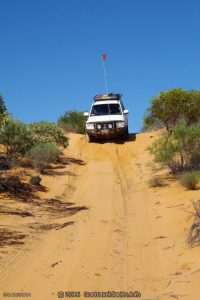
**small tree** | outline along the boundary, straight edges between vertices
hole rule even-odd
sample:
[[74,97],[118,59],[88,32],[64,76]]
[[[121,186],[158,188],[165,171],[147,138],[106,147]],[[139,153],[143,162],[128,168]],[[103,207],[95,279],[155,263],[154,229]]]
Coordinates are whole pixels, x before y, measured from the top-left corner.
[[177,88],[175,89],[170,90],[163,92],[162,92],[157,96],[151,100],[151,105],[146,114],[144,118],[144,125],[150,126],[152,127],[156,125],[156,124],[160,124],[167,129],[168,133],[171,133],[172,129],[183,117],[185,109],[186,97],[186,92],[182,89]]
[[184,90],[175,88],[177,89],[172,89],[161,93],[157,96],[151,100],[151,104],[150,108],[148,108],[143,120],[143,130],[147,130],[156,128],[165,127],[167,130],[168,134],[171,134],[174,127],[179,123],[183,121],[189,126],[193,124],[196,124],[200,122],[200,91],[193,90],[189,91]]
[[35,145],[28,151],[27,155],[31,161],[34,167],[40,171],[40,172],[44,172],[44,171],[50,163],[52,163],[56,161],[60,155],[61,153],[60,149],[52,142],[48,142],[44,143],[39,143]]
[[81,133],[81,134],[85,132],[85,118],[83,114],[83,112],[73,111],[72,110],[64,113],[64,115],[59,118],[58,121],[58,125],[62,127],[65,130],[70,132]]

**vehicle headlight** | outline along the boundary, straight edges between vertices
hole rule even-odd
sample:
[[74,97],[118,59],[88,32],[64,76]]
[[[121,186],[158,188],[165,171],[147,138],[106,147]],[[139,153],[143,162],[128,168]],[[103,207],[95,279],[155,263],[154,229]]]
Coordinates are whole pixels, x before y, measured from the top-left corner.
[[94,130],[94,124],[93,123],[89,123],[87,124],[86,125],[86,129],[90,130]]
[[120,122],[116,122],[116,128],[123,128],[125,126],[125,122],[121,121]]
[[97,126],[97,129],[101,129],[101,125],[99,123]]

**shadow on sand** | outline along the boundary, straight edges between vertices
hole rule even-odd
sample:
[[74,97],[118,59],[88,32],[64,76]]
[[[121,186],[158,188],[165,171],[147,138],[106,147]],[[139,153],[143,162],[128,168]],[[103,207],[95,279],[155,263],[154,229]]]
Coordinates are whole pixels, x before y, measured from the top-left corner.
[[127,139],[119,138],[111,138],[107,139],[109,138],[105,139],[107,138],[102,139],[98,138],[100,139],[96,139],[92,142],[95,143],[103,144],[107,143],[122,144],[129,142],[132,142],[136,140],[136,137],[137,133],[130,133]]

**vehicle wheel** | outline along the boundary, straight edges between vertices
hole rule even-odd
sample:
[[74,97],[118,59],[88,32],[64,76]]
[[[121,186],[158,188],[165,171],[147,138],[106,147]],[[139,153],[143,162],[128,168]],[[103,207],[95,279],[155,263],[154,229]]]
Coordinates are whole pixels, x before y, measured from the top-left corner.
[[90,143],[92,142],[92,137],[87,133],[86,132],[85,137],[87,142]]
[[123,136],[124,140],[128,140],[129,138],[129,133],[128,128],[127,128]]

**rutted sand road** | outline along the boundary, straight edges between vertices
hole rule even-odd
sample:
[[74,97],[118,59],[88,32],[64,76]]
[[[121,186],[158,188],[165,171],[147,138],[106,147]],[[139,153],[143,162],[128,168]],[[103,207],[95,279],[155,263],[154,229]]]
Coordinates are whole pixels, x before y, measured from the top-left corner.
[[29,244],[14,255],[9,257],[2,268],[0,288],[1,292],[31,292],[33,300],[45,300],[58,299],[57,292],[62,291],[81,291],[83,299],[83,291],[139,291],[142,295],[141,299],[185,299],[198,300],[200,291],[200,276],[199,247],[190,249],[186,243],[187,232],[192,221],[186,210],[192,210],[190,200],[198,200],[199,191],[187,192],[170,178],[166,178],[167,186],[160,188],[149,188],[147,181],[154,173],[148,165],[149,157],[146,149],[152,140],[151,134],[140,134],[133,140],[123,144],[111,143],[101,143],[87,144],[82,136],[76,135],[71,135],[71,143],[65,154],[83,160],[85,165],[74,165],[70,171],[78,176],[66,176],[54,178],[54,186],[48,194],[52,197],[60,195],[60,199],[73,202],[88,209],[66,219],[76,223],[60,230],[53,230],[33,240],[29,239]]

